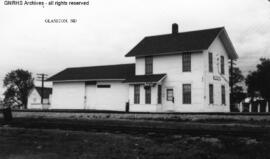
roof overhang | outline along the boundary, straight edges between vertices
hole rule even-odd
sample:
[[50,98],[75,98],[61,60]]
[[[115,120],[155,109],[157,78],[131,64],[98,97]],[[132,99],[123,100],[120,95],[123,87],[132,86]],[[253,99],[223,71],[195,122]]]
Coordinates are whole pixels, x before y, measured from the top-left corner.
[[227,51],[229,58],[230,59],[234,60],[238,59],[238,56],[234,47],[229,37],[227,31],[226,33],[225,27],[218,35],[218,36],[223,44],[226,51]]
[[[203,49],[201,50],[196,50],[182,51],[167,52],[162,53],[158,53],[147,55],[138,55],[134,57],[140,57],[153,56],[160,56],[173,55],[187,53],[203,53],[204,50]],[[125,56],[128,57],[132,57],[134,56]]]
[[75,80],[77,79],[71,80],[67,80],[69,79],[65,80],[50,80],[55,83],[71,82],[81,82],[96,81],[123,81],[126,79],[81,79]]
[[129,78],[122,82],[125,82],[123,83],[136,84],[142,84],[155,83],[159,83],[163,81],[166,77],[168,75],[164,74],[154,74],[150,75],[137,75]]

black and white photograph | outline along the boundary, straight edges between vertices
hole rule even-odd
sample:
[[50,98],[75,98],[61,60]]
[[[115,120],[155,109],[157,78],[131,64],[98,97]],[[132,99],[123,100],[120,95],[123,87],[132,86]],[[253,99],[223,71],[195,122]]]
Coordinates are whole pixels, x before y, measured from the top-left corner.
[[270,0],[116,0],[0,0],[0,159],[205,159],[270,159]]

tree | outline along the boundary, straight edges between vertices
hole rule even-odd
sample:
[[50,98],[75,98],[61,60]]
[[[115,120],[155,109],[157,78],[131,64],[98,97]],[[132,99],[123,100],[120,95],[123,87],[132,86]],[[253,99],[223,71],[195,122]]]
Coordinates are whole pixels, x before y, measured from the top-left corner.
[[241,85],[245,78],[244,77],[241,70],[237,67],[233,67],[232,71],[230,67],[230,82],[232,82],[232,88],[231,92],[232,92],[230,96],[230,100],[232,104],[236,103],[240,103],[246,96],[246,95],[243,90],[243,87]]
[[5,92],[4,93],[5,98],[4,99],[4,103],[8,106],[15,106],[22,107],[26,108],[27,104],[27,99],[29,91],[34,87],[34,78],[32,78],[32,74],[28,71],[20,69],[18,69],[13,71],[12,71],[5,76],[4,81],[4,87],[6,87],[7,88]]
[[260,64],[257,65],[257,70],[249,73],[246,80],[246,84],[248,87],[248,93],[254,96],[256,91],[260,92],[263,98],[268,99],[266,100],[270,101],[270,64],[270,59],[265,58],[261,58],[260,60]]

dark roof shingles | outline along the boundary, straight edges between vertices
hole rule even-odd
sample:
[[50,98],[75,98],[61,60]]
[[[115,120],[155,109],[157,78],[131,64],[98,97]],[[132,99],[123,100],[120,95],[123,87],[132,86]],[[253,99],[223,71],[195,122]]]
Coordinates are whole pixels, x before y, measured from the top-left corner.
[[[44,87],[43,96],[44,98],[48,99],[50,95],[51,93],[52,95],[52,88],[50,88]],[[40,87],[35,87],[40,96],[42,95],[42,88]]]
[[135,74],[135,64],[121,64],[119,65],[112,65],[102,66],[84,67],[72,68],[68,68],[49,78],[47,81],[52,81],[71,80],[80,80],[109,79],[126,79],[127,77],[134,76]]
[[123,82],[126,83],[137,83],[152,82],[157,82],[161,80],[165,75],[166,77],[166,74],[155,74],[151,75],[138,75],[128,78]]
[[126,57],[137,56],[146,56],[164,54],[173,52],[177,52],[196,51],[208,49],[208,48],[217,36],[224,28],[225,27],[219,27],[221,28],[217,28],[202,30],[178,33],[176,34],[171,34],[154,36],[146,37],[128,53],[127,52]]

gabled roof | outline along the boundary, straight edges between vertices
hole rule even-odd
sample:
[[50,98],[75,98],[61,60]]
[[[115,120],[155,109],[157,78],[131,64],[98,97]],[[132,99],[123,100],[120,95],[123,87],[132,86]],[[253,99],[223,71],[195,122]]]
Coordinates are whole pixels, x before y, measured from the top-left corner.
[[139,56],[149,56],[158,55],[171,54],[187,52],[197,52],[202,51],[208,49],[217,36],[221,35],[223,44],[225,44],[226,50],[230,53],[229,57],[234,59],[238,57],[236,53],[228,36],[224,27],[218,27],[220,28],[216,28],[201,30],[185,32],[176,33],[163,35],[152,36],[146,37],[129,52],[126,55],[126,57]]
[[151,75],[138,75],[127,78],[124,82],[125,83],[156,83],[160,81],[166,77],[166,74],[153,74]]
[[131,76],[135,76],[135,64],[122,64],[118,65],[112,65],[100,66],[86,67],[68,68],[54,75],[47,80],[48,81],[83,81],[100,80],[104,79],[105,80],[123,80]]
[[[43,90],[43,97],[48,99],[49,97],[52,93],[52,88],[50,88],[44,87]],[[35,88],[41,97],[42,93],[42,88],[40,87],[35,87]]]

